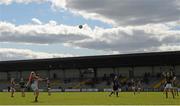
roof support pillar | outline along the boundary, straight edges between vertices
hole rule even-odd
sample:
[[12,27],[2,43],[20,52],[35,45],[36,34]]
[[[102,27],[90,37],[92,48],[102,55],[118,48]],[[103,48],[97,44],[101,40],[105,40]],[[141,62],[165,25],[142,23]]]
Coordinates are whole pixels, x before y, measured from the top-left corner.
[[97,82],[97,68],[93,68],[94,72],[94,78]]
[[7,80],[10,81],[11,77],[9,71],[7,71]]
[[50,80],[50,69],[48,69],[47,72],[48,77]]
[[19,71],[19,75],[21,76],[18,77],[22,78],[23,76],[22,75],[22,71]]
[[63,69],[62,68],[63,74],[63,80],[67,79],[66,78],[66,74],[65,71],[67,70]]
[[151,66],[152,71],[151,72],[152,76],[154,77],[155,76],[154,67],[155,66]]

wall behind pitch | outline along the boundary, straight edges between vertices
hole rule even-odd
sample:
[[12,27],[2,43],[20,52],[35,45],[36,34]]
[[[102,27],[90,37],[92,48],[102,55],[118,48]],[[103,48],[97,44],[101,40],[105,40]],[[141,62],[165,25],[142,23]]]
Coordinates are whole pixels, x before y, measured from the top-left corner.
[[130,67],[121,67],[119,68],[115,68],[115,73],[124,77],[129,77],[129,71],[133,69]]
[[9,72],[9,77],[11,78],[20,79],[20,72],[16,71],[12,71],[14,72]]
[[98,68],[97,71],[97,77],[103,77],[105,73],[108,77],[111,73],[114,73],[113,68]]
[[175,71],[176,75],[180,76],[180,66],[178,65],[179,66],[175,66]]
[[144,76],[145,73],[152,73],[152,67],[134,67],[134,76],[137,77]]
[[67,78],[79,78],[80,77],[80,73],[78,69],[69,69],[65,70],[66,79]]
[[7,73],[5,72],[0,72],[0,80],[7,80]]
[[48,76],[48,71],[46,70],[40,70],[35,72],[39,74],[41,78],[47,78]]
[[32,71],[22,71],[22,76],[24,79],[28,79],[31,72]]
[[50,78],[53,79],[54,78],[54,74],[56,74],[56,77],[59,79],[63,79],[65,77],[63,73],[63,70],[59,69],[60,70],[50,70]]

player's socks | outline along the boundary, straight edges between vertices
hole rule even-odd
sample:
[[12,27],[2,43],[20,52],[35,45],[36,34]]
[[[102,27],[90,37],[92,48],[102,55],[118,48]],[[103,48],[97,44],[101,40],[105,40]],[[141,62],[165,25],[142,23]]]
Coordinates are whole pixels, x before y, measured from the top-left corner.
[[175,97],[174,92],[172,92],[173,100]]
[[179,96],[178,90],[177,92],[177,96]]
[[168,98],[168,92],[166,92],[166,98]]
[[37,97],[38,99],[37,95],[35,98],[35,102],[38,102]]
[[118,92],[116,92],[116,96],[118,97]]
[[51,93],[49,91],[48,95],[51,96]]
[[110,92],[112,93],[108,96],[110,96],[115,92]]
[[11,95],[11,97],[14,97],[14,92],[12,92]]

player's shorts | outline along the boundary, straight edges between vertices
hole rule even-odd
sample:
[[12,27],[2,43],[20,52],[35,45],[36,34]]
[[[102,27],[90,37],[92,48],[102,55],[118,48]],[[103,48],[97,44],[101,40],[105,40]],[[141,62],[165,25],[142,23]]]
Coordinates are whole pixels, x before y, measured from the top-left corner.
[[116,91],[118,90],[118,86],[113,86],[113,90]]
[[165,89],[172,89],[173,88],[172,85],[173,84],[167,83],[165,87]]
[[47,90],[51,90],[50,86],[49,88],[48,86]]
[[21,89],[24,89],[26,87],[24,86],[20,86]]
[[10,87],[10,91],[15,91],[15,87]]
[[35,84],[31,84],[31,88],[33,91],[37,91],[38,90],[38,86]]
[[134,86],[132,86],[132,90],[135,90],[137,88]]

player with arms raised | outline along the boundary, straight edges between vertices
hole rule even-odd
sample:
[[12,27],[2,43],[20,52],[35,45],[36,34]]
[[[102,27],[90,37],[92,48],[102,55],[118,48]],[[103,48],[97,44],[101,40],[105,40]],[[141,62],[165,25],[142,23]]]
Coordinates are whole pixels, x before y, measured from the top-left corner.
[[35,98],[34,102],[38,102],[39,92],[39,81],[43,81],[45,79],[40,78],[39,75],[34,72],[31,72],[29,78],[27,85],[28,86],[29,84],[34,92]]

